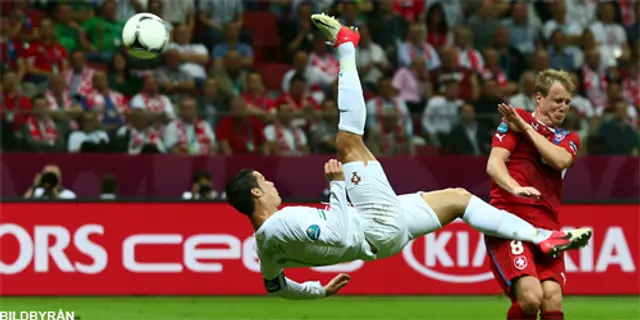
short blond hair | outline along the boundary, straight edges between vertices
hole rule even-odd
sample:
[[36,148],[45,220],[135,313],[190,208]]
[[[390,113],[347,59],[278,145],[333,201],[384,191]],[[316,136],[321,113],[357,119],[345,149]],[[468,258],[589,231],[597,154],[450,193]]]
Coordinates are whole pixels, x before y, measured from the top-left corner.
[[546,97],[548,94],[552,86],[557,82],[560,83],[572,96],[575,92],[575,85],[569,73],[563,70],[546,69],[538,73],[536,77],[535,84],[535,91]]

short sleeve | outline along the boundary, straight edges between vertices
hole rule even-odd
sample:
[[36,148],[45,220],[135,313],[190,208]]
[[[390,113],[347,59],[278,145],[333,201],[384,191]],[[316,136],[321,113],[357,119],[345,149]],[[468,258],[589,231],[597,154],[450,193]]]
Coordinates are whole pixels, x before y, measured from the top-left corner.
[[575,132],[571,132],[567,134],[567,137],[558,143],[558,146],[564,149],[570,153],[572,157],[572,163],[574,162],[576,158],[579,153],[581,145],[581,141],[579,135]]
[[508,150],[509,152],[513,152],[519,140],[519,136],[512,130],[509,127],[506,123],[502,122],[498,127],[492,139],[491,147],[499,147]]

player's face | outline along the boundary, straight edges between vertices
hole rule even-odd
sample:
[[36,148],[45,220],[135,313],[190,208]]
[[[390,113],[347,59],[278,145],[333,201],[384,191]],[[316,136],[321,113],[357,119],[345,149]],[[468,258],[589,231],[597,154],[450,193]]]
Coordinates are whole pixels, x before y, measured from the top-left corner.
[[260,172],[254,171],[254,175],[256,175],[257,181],[262,193],[261,195],[266,201],[266,202],[275,206],[279,206],[281,203],[281,199],[277,190],[275,187],[274,183],[266,179]]
[[559,83],[557,82],[553,84],[546,97],[544,97],[540,94],[537,95],[539,110],[548,119],[552,121],[552,125],[559,126],[564,120],[568,111],[571,100],[571,94]]

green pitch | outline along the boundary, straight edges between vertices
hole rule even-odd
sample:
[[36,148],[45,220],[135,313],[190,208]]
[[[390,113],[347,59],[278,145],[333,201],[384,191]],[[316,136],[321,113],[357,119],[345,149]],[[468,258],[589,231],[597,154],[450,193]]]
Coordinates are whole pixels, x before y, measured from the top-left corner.
[[[0,298],[0,311],[57,311],[61,309],[74,312],[80,320],[203,320],[216,319],[237,320],[241,319],[284,320],[338,320],[342,319],[391,320],[423,319],[432,320],[496,320],[503,319],[509,304],[507,298],[494,296],[413,296],[333,297],[329,299],[314,301],[291,301],[262,297],[94,297],[46,298]],[[566,297],[565,310],[566,319],[585,320],[640,320],[640,296],[617,297]]]

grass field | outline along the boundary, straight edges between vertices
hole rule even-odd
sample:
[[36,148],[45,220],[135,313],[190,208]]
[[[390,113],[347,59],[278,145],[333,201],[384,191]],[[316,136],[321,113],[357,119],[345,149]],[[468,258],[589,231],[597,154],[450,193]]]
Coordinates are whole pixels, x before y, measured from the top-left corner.
[[[335,297],[326,300],[310,301],[291,301],[262,297],[210,297],[113,297],[23,298],[0,298],[0,311],[57,311],[61,309],[74,312],[79,320],[194,320],[217,319],[237,320],[241,319],[334,320],[368,319],[389,320],[423,319],[434,320],[496,320],[503,319],[509,304],[507,298],[494,296],[411,296]],[[640,296],[626,296],[624,297],[566,297],[565,308],[566,319],[585,320],[640,320]]]

